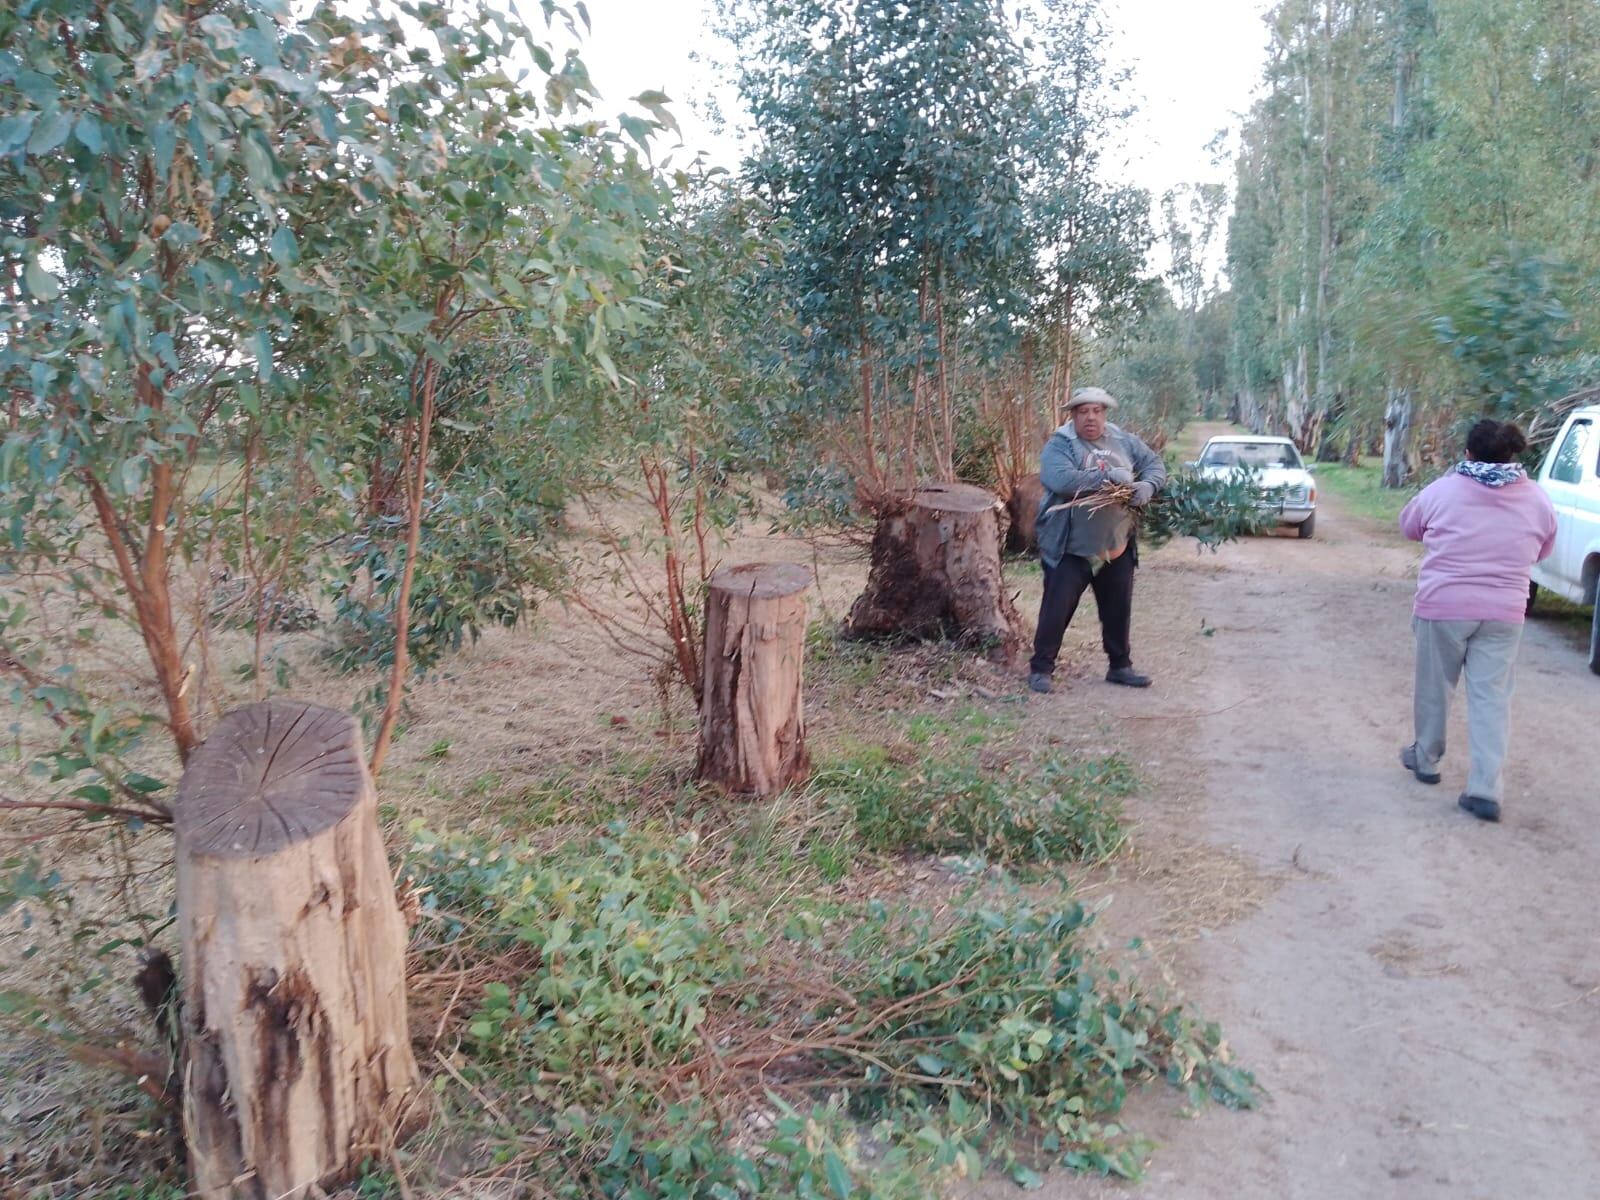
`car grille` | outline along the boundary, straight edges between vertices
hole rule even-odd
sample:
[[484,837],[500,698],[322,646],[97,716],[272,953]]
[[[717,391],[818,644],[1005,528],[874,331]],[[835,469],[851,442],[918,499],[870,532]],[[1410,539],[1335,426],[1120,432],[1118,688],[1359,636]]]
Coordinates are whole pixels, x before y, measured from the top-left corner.
[[1302,508],[1309,507],[1309,488],[1304,485],[1263,489],[1259,506],[1270,508]]

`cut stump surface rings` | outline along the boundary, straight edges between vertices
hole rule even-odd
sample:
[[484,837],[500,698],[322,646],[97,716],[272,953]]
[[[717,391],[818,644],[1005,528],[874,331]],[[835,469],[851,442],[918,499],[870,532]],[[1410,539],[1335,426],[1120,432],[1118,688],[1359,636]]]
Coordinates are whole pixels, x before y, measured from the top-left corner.
[[183,948],[184,1128],[195,1192],[208,1200],[297,1200],[314,1187],[343,1181],[392,1144],[419,1083],[406,1020],[404,921],[399,911],[357,723],[348,713],[292,700],[247,705],[226,715],[193,756],[182,778],[176,806],[178,916]]
[[809,771],[802,698],[803,662],[810,569],[797,564],[743,564],[719,569],[709,580],[703,661],[703,695],[700,719],[697,777],[737,793],[768,796],[806,777]]

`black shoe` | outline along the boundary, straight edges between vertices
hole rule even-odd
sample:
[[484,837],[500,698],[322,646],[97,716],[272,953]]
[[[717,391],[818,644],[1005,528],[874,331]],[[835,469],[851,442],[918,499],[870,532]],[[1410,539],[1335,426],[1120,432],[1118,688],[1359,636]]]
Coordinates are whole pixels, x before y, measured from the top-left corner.
[[1124,686],[1139,688],[1149,687],[1152,682],[1150,677],[1139,673],[1131,667],[1110,668],[1105,678],[1107,682]]
[[1052,689],[1051,675],[1043,672],[1034,671],[1030,673],[1028,682],[1031,691],[1038,693],[1050,693]]
[[1495,800],[1463,793],[1458,799],[1459,807],[1481,820],[1493,823],[1500,822],[1500,803]]
[[1439,783],[1441,779],[1440,773],[1434,772],[1430,773],[1421,771],[1418,767],[1418,761],[1415,742],[1403,748],[1400,752],[1400,760],[1405,768],[1413,773],[1417,780],[1425,784],[1433,785]]

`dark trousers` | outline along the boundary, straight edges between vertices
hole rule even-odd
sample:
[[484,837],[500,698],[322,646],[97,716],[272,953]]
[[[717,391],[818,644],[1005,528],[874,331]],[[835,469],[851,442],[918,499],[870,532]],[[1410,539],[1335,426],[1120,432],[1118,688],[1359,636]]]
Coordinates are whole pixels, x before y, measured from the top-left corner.
[[1098,609],[1104,649],[1112,669],[1131,666],[1130,633],[1133,586],[1137,557],[1133,544],[1120,556],[1092,574],[1089,559],[1066,554],[1058,566],[1044,568],[1044,586],[1030,671],[1048,674],[1053,671],[1065,632],[1086,589],[1092,588]]

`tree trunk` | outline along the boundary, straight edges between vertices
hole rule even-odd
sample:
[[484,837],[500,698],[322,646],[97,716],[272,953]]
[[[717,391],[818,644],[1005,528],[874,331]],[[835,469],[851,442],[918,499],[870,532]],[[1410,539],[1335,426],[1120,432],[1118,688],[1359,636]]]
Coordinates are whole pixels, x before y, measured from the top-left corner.
[[1044,494],[1044,489],[1039,475],[1035,473],[1026,476],[1017,483],[1005,504],[1009,519],[1004,546],[1008,553],[1030,553],[1037,549],[1036,528],[1039,504]]
[[1408,459],[1413,414],[1411,395],[1408,389],[1390,387],[1384,420],[1382,488],[1400,488],[1406,485],[1410,476]]
[[[1336,91],[1334,85],[1334,0],[1324,0],[1322,48],[1322,110],[1320,160],[1321,182],[1316,304],[1316,361],[1315,404],[1318,412],[1326,414],[1332,402],[1333,389],[1329,380],[1332,340],[1330,285],[1333,245],[1334,166],[1332,145]],[[1321,456],[1322,440],[1319,436],[1318,461],[1332,461]]]
[[700,717],[697,777],[735,792],[767,796],[807,777],[810,759],[805,745],[802,686],[807,590],[811,583],[811,571],[795,564],[748,564],[718,569],[709,580],[702,673],[703,693]]
[[847,625],[851,635],[921,638],[956,638],[985,648],[996,661],[1009,661],[1022,641],[1021,622],[1004,588],[1000,559],[999,502],[992,493],[970,484],[924,484],[904,507],[880,516],[872,544],[870,575],[865,590],[852,607]]
[[301,702],[276,701],[247,705],[228,714],[192,758],[183,776],[176,807],[178,917],[183,949],[184,1126],[196,1194],[209,1200],[298,1200],[314,1186],[333,1186],[392,1144],[419,1083],[407,1028],[404,967],[406,935],[377,821],[375,791],[363,757],[359,728],[349,714]]

